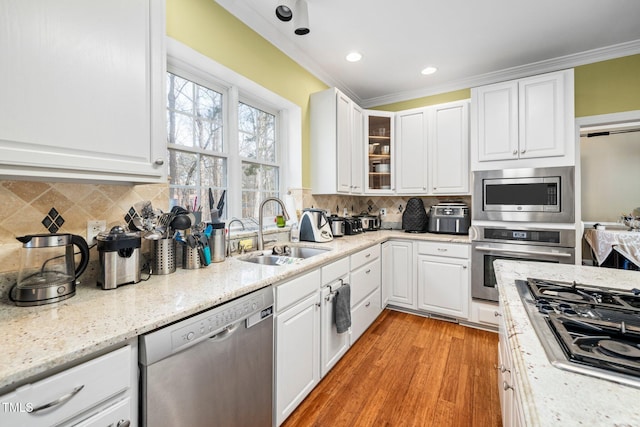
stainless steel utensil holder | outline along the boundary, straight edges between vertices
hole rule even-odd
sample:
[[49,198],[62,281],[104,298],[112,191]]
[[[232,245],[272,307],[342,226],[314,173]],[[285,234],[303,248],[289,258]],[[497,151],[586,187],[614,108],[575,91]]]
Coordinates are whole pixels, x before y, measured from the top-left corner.
[[152,274],[159,275],[171,274],[176,271],[176,240],[172,239],[160,239],[154,241],[154,258]]
[[219,229],[213,229],[211,236],[209,239],[209,244],[211,252],[212,263],[223,262],[226,256],[225,231],[224,227]]
[[200,268],[201,264],[198,248],[191,248],[184,245],[182,253],[182,268],[187,269],[195,269]]

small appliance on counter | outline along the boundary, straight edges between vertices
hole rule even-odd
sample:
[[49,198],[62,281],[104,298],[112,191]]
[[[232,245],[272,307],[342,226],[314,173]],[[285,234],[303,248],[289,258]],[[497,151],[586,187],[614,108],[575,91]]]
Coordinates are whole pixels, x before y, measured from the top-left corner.
[[141,278],[140,257],[141,238],[139,232],[127,232],[120,226],[115,226],[108,232],[100,232],[96,238],[99,255],[100,271],[98,277],[97,282],[104,290],[114,289],[121,285],[136,283],[140,282]]
[[380,219],[378,216],[372,215],[365,213],[356,216],[361,222],[363,231],[367,232],[370,231],[375,231],[379,230],[380,226]]
[[344,219],[345,225],[345,235],[355,235],[360,234],[363,232],[362,221],[358,218],[350,217],[352,218],[346,218]]
[[345,235],[345,218],[337,216],[336,214],[329,216],[329,221],[331,225],[331,232],[334,237],[340,237]]
[[333,235],[331,231],[331,226],[324,210],[318,209],[308,209],[304,209],[300,221],[300,240],[303,241],[316,242],[321,243],[333,240]]
[[406,208],[402,216],[402,229],[410,233],[423,233],[427,232],[428,222],[428,216],[422,200],[418,198],[410,198],[407,202]]
[[[80,236],[68,234],[41,234],[16,237],[22,243],[20,265],[17,282],[10,291],[10,298],[17,306],[35,306],[62,301],[75,295],[76,280],[86,269],[89,259],[89,249],[85,239]],[[75,266],[74,248],[78,248],[81,256],[79,264]]]
[[466,204],[457,202],[443,202],[431,207],[428,226],[428,231],[432,233],[455,234],[469,234],[470,220],[469,209]]

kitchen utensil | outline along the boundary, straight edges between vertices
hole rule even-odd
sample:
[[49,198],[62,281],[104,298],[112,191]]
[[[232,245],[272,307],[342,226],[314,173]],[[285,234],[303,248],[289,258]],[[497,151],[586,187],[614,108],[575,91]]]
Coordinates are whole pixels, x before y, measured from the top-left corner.
[[[41,305],[60,301],[72,297],[75,293],[76,280],[86,269],[89,259],[89,249],[85,240],[80,236],[68,234],[43,234],[39,235],[27,235],[16,238],[22,243],[20,259],[20,267],[16,284],[11,288],[10,297],[17,306],[28,306]],[[79,249],[81,257],[79,264],[75,265],[74,247]]]
[[170,224],[171,228],[175,230],[185,230],[189,229],[192,225],[191,219],[188,214],[177,214],[173,219]]
[[211,252],[211,261],[215,263],[225,261],[226,251],[225,233],[226,231],[224,222],[217,223],[211,224],[211,233],[209,239],[209,245]]
[[[99,233],[96,239],[99,256],[100,270],[97,282],[103,289],[114,289],[121,285],[141,282],[140,255],[141,240],[139,232],[127,232],[120,226],[115,226],[108,232],[103,232]],[[160,232],[155,234],[160,236]]]

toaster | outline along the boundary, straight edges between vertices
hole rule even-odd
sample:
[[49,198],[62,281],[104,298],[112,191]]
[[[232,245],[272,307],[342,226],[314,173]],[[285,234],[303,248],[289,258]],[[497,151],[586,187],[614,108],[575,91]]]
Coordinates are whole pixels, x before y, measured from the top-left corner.
[[451,203],[440,203],[431,207],[430,212],[428,226],[428,232],[434,233],[455,234],[468,234],[470,225],[470,220],[469,209],[467,205],[463,203],[449,202]]
[[345,226],[344,231],[344,235],[354,235],[359,234],[363,232],[362,222],[359,218],[355,218],[345,218],[344,225]]

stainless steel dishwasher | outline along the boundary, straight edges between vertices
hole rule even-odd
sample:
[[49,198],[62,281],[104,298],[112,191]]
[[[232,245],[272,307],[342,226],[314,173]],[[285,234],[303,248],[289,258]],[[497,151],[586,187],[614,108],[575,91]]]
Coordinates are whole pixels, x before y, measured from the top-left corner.
[[272,426],[273,378],[273,292],[270,286],[140,337],[141,404],[142,425],[152,427],[172,426],[211,427]]

